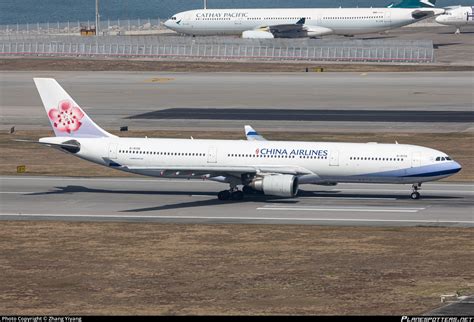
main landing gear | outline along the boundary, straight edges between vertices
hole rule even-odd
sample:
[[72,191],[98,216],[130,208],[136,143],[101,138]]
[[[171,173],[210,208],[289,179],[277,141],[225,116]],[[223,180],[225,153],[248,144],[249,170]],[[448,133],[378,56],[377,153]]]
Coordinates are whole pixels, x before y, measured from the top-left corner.
[[218,199],[221,200],[241,200],[243,199],[245,195],[260,195],[264,193],[256,190],[247,185],[243,186],[242,190],[239,190],[236,185],[231,184],[230,189],[221,191],[217,194]]
[[417,191],[421,189],[421,183],[417,183],[412,185],[412,192],[410,196],[412,200],[413,199],[416,200],[420,198],[420,193]]
[[244,193],[241,191],[235,188],[228,190],[220,191],[217,196],[219,200],[242,200],[244,196]]

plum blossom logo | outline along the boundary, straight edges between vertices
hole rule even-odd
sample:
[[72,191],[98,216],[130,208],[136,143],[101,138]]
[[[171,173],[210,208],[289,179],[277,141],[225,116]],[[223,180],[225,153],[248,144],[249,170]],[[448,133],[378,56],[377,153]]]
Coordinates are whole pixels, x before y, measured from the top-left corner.
[[82,124],[80,121],[84,116],[84,114],[79,107],[75,106],[72,101],[68,100],[63,100],[65,101],[60,101],[57,108],[53,108],[49,110],[48,115],[50,119],[54,124],[54,126],[58,131],[70,133],[76,131],[80,128]]
[[258,156],[260,151],[258,147],[255,152],[256,152],[256,156],[257,154]]

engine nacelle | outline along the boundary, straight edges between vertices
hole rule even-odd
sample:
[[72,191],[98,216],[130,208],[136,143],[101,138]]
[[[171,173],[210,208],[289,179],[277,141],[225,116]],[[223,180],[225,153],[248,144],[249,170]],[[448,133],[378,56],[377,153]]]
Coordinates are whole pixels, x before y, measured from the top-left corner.
[[274,39],[274,35],[270,32],[261,30],[250,30],[248,31],[244,31],[242,34],[242,38],[249,39]]
[[328,35],[333,33],[333,30],[328,28],[315,26],[305,26],[306,32],[308,37],[316,37],[321,36]]
[[254,179],[249,185],[252,188],[258,191],[262,191],[266,195],[278,196],[283,197],[295,197],[298,191],[298,186],[299,184],[297,176],[287,175],[269,175]]

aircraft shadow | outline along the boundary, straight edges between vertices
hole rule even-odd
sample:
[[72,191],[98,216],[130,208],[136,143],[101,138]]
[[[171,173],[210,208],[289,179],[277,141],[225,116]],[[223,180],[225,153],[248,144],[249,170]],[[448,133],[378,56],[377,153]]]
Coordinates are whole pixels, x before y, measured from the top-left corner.
[[116,194],[139,195],[196,195],[210,196],[214,197],[216,194],[212,192],[198,192],[176,191],[160,191],[152,190],[154,191],[138,190],[119,190],[99,189],[89,188],[82,186],[73,186],[69,185],[64,187],[54,187],[58,190],[44,192],[30,193],[24,195],[31,195],[29,196],[44,195],[64,194],[73,193],[97,193]]
[[396,38],[396,36],[391,36],[389,35],[385,36],[381,35],[381,36],[366,37],[356,38],[354,39],[370,40],[385,39]]
[[[217,199],[214,192],[167,191],[119,190],[99,189],[89,188],[82,186],[69,185],[64,187],[55,187],[56,190],[52,191],[24,194],[30,196],[82,193],[96,193],[109,194],[132,195],[181,196],[188,196],[192,195],[209,197],[209,199],[186,202],[149,207],[124,210],[120,212],[136,213],[141,212],[158,211],[202,207],[235,204],[252,203],[256,202],[260,203],[285,204],[289,205],[298,203],[298,199],[291,199],[273,196],[266,196],[262,194],[250,195],[246,195],[244,199],[239,201],[221,201]],[[374,200],[379,199],[383,200],[389,198],[404,200],[409,199],[409,190],[406,195],[382,194],[349,194],[335,190],[327,191],[323,190],[317,191],[312,191],[300,190],[297,197],[301,199],[315,197],[328,199],[349,198],[356,200],[359,198],[362,200],[369,198]],[[421,200],[439,200],[462,199],[462,197],[427,195],[423,195]]]
[[443,47],[456,45],[460,45],[463,43],[458,42],[455,42],[451,43],[443,43],[435,44],[433,45],[434,49],[436,49],[440,47]]
[[[457,36],[459,35],[454,34],[454,30],[453,32],[442,32],[438,34],[449,34]],[[474,33],[474,31],[461,31],[461,34],[470,34]]]
[[[351,198],[355,199],[360,198],[361,200],[369,198],[372,199],[379,199],[383,200],[388,198],[401,200],[410,199],[410,191],[411,190],[407,189],[407,193],[402,195],[398,194],[380,193],[375,194],[373,193],[362,194],[346,193],[337,190],[325,191],[309,191],[299,190],[298,197],[322,197],[330,199],[331,198],[337,199],[342,197],[347,198]],[[423,200],[436,200],[434,199],[450,200],[463,199],[463,197],[446,196],[432,195],[427,195],[423,194],[423,190],[420,190]]]

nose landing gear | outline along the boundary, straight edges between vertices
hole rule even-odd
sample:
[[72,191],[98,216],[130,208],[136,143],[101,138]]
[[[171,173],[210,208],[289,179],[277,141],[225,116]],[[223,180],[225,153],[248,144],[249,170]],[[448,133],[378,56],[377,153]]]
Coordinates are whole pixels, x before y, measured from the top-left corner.
[[411,199],[415,200],[420,199],[421,194],[417,191],[421,189],[421,183],[417,183],[412,185],[412,191],[411,196],[410,194]]

